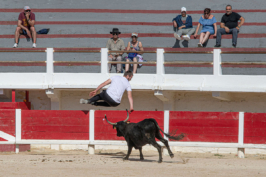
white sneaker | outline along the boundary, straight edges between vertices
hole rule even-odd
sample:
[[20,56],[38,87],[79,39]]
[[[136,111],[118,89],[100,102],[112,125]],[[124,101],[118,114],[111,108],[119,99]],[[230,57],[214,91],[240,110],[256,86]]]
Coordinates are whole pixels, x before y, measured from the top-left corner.
[[190,36],[188,35],[183,35],[183,39],[187,41],[191,40],[190,39]]
[[178,40],[181,40],[181,38],[178,34],[174,33],[174,37]]
[[32,48],[36,48],[36,43],[33,43]]
[[202,47],[204,46],[200,43],[198,43],[198,47]]
[[17,48],[18,46],[18,44],[16,42],[13,46],[13,48]]

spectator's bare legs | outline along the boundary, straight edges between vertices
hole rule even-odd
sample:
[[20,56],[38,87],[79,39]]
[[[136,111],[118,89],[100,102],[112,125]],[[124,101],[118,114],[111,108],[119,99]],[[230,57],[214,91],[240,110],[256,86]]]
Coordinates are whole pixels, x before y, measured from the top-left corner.
[[202,42],[205,36],[205,33],[201,33],[200,36],[199,42],[202,44],[204,44]]
[[203,39],[202,44],[204,44],[208,39],[210,35],[210,34],[209,30],[207,33],[206,31],[205,37]]
[[20,38],[20,33],[22,33],[22,29],[19,27],[17,27],[15,33],[15,43],[18,44],[19,36]]
[[36,35],[37,37],[35,27],[30,27],[31,32],[33,41],[33,43],[36,43]]
[[[135,74],[136,73],[138,64],[134,64],[133,67],[133,74]],[[137,58],[136,57],[132,59],[134,60],[132,61],[137,62]]]
[[[117,71],[115,72],[120,73],[121,73],[122,69],[122,64],[117,64],[116,67],[117,67]],[[120,61],[121,63],[122,59],[122,56],[117,56],[116,59],[116,61]]]
[[[129,66],[129,64],[125,64],[125,71],[128,71],[129,69],[130,64]],[[128,62],[130,62],[130,60],[128,59],[125,60]]]
[[[111,73],[112,65],[113,64],[108,63],[108,69],[109,73]],[[109,55],[108,57],[108,61],[112,61],[113,59],[112,55]]]
[[200,43],[203,44],[207,41],[210,35],[210,32],[205,32],[207,33],[201,33],[200,36]]

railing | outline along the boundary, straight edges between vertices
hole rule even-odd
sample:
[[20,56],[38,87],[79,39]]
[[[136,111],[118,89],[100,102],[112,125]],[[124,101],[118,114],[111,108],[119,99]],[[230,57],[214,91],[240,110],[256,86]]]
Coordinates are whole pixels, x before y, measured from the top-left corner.
[[[156,66],[156,74],[136,74],[131,82],[132,88],[137,89],[166,90],[183,90],[206,91],[214,91],[231,92],[235,91],[246,92],[265,92],[265,86],[263,84],[266,78],[265,76],[231,75],[222,75],[222,67],[236,67],[244,65],[250,67],[266,67],[266,62],[222,62],[221,54],[266,54],[266,50],[257,50],[249,52],[244,50],[214,49],[213,50],[205,49],[173,51],[171,50],[158,49],[155,51],[148,50],[139,52],[144,53],[152,53],[156,54],[156,61],[148,62],[142,62],[141,64],[149,66]],[[6,66],[10,64],[21,66],[46,66],[46,73],[0,73],[3,76],[0,82],[0,88],[5,89],[43,89],[66,88],[95,88],[101,82],[107,79],[113,74],[108,72],[108,63],[115,64],[121,63],[124,64],[139,64],[139,62],[128,62],[108,61],[108,52],[116,52],[114,51],[108,51],[105,47],[100,50],[92,49],[58,49],[49,48],[45,49],[35,49],[28,50],[22,49],[18,50],[10,49],[0,49],[0,52],[47,52],[46,61],[1,61],[0,64]],[[54,52],[64,53],[62,52],[75,53],[101,53],[101,61],[54,61]],[[165,67],[213,67],[213,74],[208,75],[168,74],[165,73]],[[209,62],[193,61],[175,61],[169,62],[164,60],[164,54],[213,54],[213,61]],[[100,73],[54,73],[54,66],[82,66],[84,65],[98,65],[102,68]],[[85,83],[82,78],[88,78]],[[130,51],[124,51],[127,53]]]

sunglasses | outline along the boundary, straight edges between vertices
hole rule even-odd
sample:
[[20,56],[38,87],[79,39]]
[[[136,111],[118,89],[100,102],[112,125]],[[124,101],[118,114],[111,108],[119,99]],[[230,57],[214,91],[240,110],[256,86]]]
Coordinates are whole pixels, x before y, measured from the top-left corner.
[[113,35],[118,35],[120,33],[113,33]]
[[208,15],[210,13],[205,13],[203,14]]
[[32,10],[26,10],[26,12],[30,12]]
[[130,38],[137,38],[139,37],[133,36]]

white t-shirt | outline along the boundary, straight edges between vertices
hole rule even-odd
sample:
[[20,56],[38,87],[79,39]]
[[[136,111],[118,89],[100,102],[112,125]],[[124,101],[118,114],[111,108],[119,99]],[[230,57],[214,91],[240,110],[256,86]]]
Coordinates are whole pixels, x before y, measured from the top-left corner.
[[131,86],[129,82],[125,77],[119,76],[114,76],[109,79],[111,79],[111,83],[107,90],[107,93],[115,102],[120,103],[124,92],[125,90],[130,91],[131,91]]

